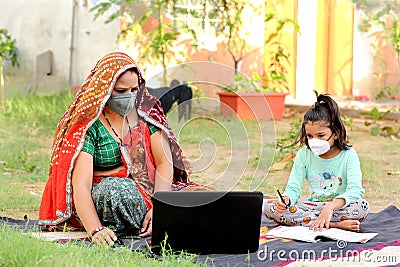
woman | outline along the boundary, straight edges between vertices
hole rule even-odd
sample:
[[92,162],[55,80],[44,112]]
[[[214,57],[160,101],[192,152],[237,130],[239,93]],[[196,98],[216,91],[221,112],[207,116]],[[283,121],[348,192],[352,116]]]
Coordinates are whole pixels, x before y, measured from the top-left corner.
[[85,229],[94,243],[112,245],[117,237],[138,236],[143,237],[151,234],[152,207],[151,196],[155,190],[178,190],[193,184],[188,182],[189,166],[184,160],[182,152],[167,122],[157,99],[148,94],[143,77],[132,59],[124,53],[116,52],[106,55],[98,62],[76,95],[72,103],[58,124],[52,148],[49,179],[45,188],[39,213],[40,224],[53,228],[60,228],[73,230]]

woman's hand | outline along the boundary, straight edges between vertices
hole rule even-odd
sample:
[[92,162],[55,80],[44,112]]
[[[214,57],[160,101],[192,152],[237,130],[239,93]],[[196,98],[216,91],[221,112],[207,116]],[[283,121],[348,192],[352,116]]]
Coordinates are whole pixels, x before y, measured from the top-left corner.
[[105,228],[100,231],[96,232],[92,237],[91,239],[93,244],[113,246],[115,241],[117,240],[117,238],[115,234],[111,229]]
[[153,209],[150,209],[146,214],[142,224],[142,228],[140,232],[139,236],[142,237],[150,236],[152,233],[152,223]]
[[[275,204],[275,208],[276,214],[282,214],[286,211],[287,207],[286,209],[286,204],[284,204],[280,198],[277,198]],[[285,203],[289,203],[290,201],[289,197],[287,196],[283,196],[283,197],[285,201]]]
[[[76,160],[72,175],[73,197],[77,213],[84,227],[89,234],[92,234],[94,229],[102,225],[97,213],[91,194],[93,175],[93,157],[89,153],[81,151]],[[109,229],[102,229],[99,231],[94,233],[92,237],[92,243],[102,245],[113,245],[117,238],[113,231]]]

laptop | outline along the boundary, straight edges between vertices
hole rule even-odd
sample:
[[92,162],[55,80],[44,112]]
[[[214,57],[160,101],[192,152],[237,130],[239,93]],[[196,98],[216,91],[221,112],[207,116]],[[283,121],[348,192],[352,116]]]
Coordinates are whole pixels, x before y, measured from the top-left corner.
[[245,254],[257,251],[259,247],[259,241],[262,210],[263,194],[260,192],[238,191],[160,191],[153,194],[153,216],[151,246],[151,251],[159,255],[163,249],[170,251],[184,251],[189,253],[202,254]]

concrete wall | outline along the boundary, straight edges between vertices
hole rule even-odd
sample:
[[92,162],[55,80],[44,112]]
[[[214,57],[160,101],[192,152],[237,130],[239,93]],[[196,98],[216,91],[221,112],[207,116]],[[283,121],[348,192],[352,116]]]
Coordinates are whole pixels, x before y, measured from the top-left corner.
[[[6,97],[16,92],[26,93],[31,92],[50,92],[59,90],[62,86],[81,84],[91,69],[100,57],[111,51],[118,50],[117,37],[120,22],[116,20],[107,25],[103,22],[106,16],[93,20],[94,13],[89,11],[97,1],[93,0],[15,0],[11,1],[1,0],[0,17],[0,28],[6,28],[12,37],[16,39],[19,56],[20,68],[11,67],[9,63],[5,63],[6,85]],[[37,56],[49,50],[53,52],[52,71],[50,75],[37,73]],[[74,31],[72,31],[73,11],[75,7]],[[71,63],[71,40],[73,35],[72,66]]]

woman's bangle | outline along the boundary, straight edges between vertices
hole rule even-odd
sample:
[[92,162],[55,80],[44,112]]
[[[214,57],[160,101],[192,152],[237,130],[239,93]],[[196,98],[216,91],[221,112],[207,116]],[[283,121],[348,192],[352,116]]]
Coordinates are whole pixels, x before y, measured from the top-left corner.
[[91,232],[90,237],[92,237],[99,232],[107,228],[105,226],[101,226],[96,228]]

